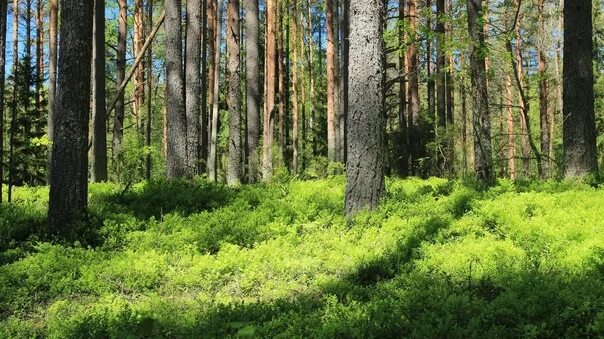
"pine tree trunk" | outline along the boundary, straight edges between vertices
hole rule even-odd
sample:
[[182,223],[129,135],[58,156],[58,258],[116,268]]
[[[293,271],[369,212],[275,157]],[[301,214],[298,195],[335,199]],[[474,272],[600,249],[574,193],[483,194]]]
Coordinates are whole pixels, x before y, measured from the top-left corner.
[[382,38],[383,28],[384,4],[382,0],[358,0],[351,2],[350,21],[350,89],[349,95],[350,107],[347,124],[348,138],[347,180],[345,205],[347,214],[351,216],[365,209],[371,209],[377,206],[385,191],[384,176],[384,154],[385,124],[382,108],[384,103],[383,90],[385,76],[384,65],[384,44]]
[[542,175],[542,179],[549,178],[550,174],[549,164],[550,152],[549,154],[550,142],[549,118],[548,101],[548,86],[546,53],[543,46],[545,34],[544,12],[544,0],[538,0],[538,27],[540,41],[538,50],[539,66],[538,64],[539,80],[539,95],[541,143]]
[[8,171],[9,169],[8,178],[8,202],[12,203],[12,191],[14,180],[15,165],[14,162],[14,149],[16,129],[16,124],[18,105],[18,99],[16,87],[17,87],[19,75],[18,69],[19,61],[19,0],[13,0],[13,58],[13,91],[12,95],[11,120],[9,135],[9,162]]
[[[7,1],[2,1],[0,4],[0,93],[4,93],[5,89],[6,76],[5,72],[6,60],[6,44],[7,22],[7,9],[8,5]],[[5,104],[4,95],[0,95],[0,164],[4,164],[4,122],[5,116],[4,112],[5,108]],[[3,200],[4,166],[0,166],[0,204]]]
[[[118,20],[118,32],[116,64],[117,75],[116,80],[116,86],[119,87],[123,82],[125,78],[126,68],[126,49],[127,27],[127,0],[118,0],[119,7]],[[125,109],[124,95],[123,92],[118,94],[118,99],[115,110],[113,132],[113,148],[112,150],[114,162],[119,160],[122,149],[123,137],[123,129]]]
[[[147,53],[147,100],[146,104],[147,112],[145,134],[145,146],[149,149],[151,148],[152,138],[153,103],[153,53],[152,44],[150,44]],[[148,0],[147,7],[147,36],[151,36],[153,29],[153,0]],[[150,152],[146,155],[145,164],[145,177],[148,181],[151,180],[152,172],[152,158]]]
[[259,157],[260,121],[260,107],[261,103],[260,90],[260,54],[259,31],[259,9],[258,0],[244,0],[245,18],[246,44],[247,106],[247,144],[246,155],[248,170],[248,182],[253,183],[258,182],[260,161]]
[[408,47],[406,54],[409,80],[407,97],[408,103],[407,112],[408,116],[410,153],[411,172],[415,175],[421,175],[421,171],[419,167],[419,162],[423,152],[422,151],[423,136],[420,115],[419,74],[418,37],[418,31],[417,20],[418,16],[417,7],[417,0],[409,0],[408,3],[409,28],[411,36],[410,37],[411,42]]
[[438,147],[436,156],[438,164],[438,170],[441,176],[448,173],[449,159],[447,159],[447,155],[445,135],[447,118],[446,109],[446,73],[445,38],[445,27],[444,23],[445,5],[445,0],[436,0],[436,30],[435,28],[436,38],[437,61],[436,68],[436,99],[437,119],[436,134],[438,142]]
[[277,59],[277,72],[278,104],[278,135],[279,157],[278,156],[279,166],[285,166],[285,147],[286,143],[285,138],[285,97],[284,74],[284,56],[283,33],[283,0],[276,0],[276,5],[277,9],[276,16],[276,23],[277,27],[276,31]]
[[92,112],[93,124],[92,149],[91,180],[94,182],[102,182],[108,180],[107,165],[107,128],[106,101],[105,78],[106,77],[105,64],[105,0],[95,0],[95,9],[93,29],[93,44],[92,51],[93,55],[92,78]]
[[84,215],[87,206],[88,138],[88,112],[90,104],[93,11],[93,0],[61,0],[60,57],[58,65],[58,84],[56,102],[56,127],[54,136],[48,221],[51,234],[69,235],[70,231],[69,227]]
[[266,12],[267,22],[265,62],[265,101],[263,147],[263,181],[270,181],[273,173],[272,155],[275,105],[275,83],[277,66],[276,63],[277,52],[276,39],[276,0],[267,0],[267,8]]
[[293,135],[292,164],[292,171],[294,175],[298,175],[299,165],[299,87],[299,65],[298,38],[298,26],[297,15],[298,11],[297,4],[297,0],[292,0],[291,28],[293,37],[292,41],[293,49],[293,71],[292,75],[293,79],[293,99],[292,104],[293,126]]
[[185,94],[186,116],[186,170],[188,176],[194,176],[196,169],[196,164],[198,153],[197,149],[199,134],[199,118],[201,114],[201,105],[200,101],[201,93],[201,53],[202,13],[200,0],[188,0],[186,4],[186,40],[185,75],[186,79]]
[[565,176],[569,178],[580,177],[598,173],[598,167],[596,153],[596,138],[594,104],[593,45],[592,0],[564,1],[564,46],[563,69],[564,122],[563,126],[565,163]]
[[200,101],[201,110],[199,120],[199,141],[197,159],[197,170],[199,175],[204,174],[207,170],[208,142],[208,104],[208,82],[209,78],[208,65],[208,38],[209,34],[208,21],[208,0],[202,0],[202,46],[201,67],[202,71],[201,82],[201,103]]
[[166,12],[165,31],[166,29],[166,99],[167,133],[167,174],[168,178],[180,178],[188,175],[187,160],[187,131],[185,111],[183,63],[182,58],[182,35],[181,0],[167,0],[165,4]]
[[399,70],[399,104],[398,119],[400,138],[397,146],[399,150],[396,155],[397,157],[397,169],[398,175],[404,177],[409,174],[408,165],[409,136],[407,122],[407,84],[406,53],[404,48],[406,44],[407,37],[405,28],[406,26],[405,9],[406,5],[404,0],[399,0],[398,5],[398,41],[400,52],[398,63]]
[[505,85],[505,102],[506,110],[507,132],[508,137],[507,144],[507,152],[508,162],[507,160],[508,173],[511,180],[516,180],[516,149],[514,116],[513,103],[512,82],[511,77],[507,74]]
[[[47,132],[49,141],[49,145],[52,145],[54,136],[55,106],[57,79],[57,64],[58,22],[58,0],[50,0],[49,29],[49,74],[48,97],[48,105]],[[47,184],[50,184],[51,175],[52,151],[52,146],[48,147],[47,168]]]
[[468,20],[468,28],[470,37],[474,42],[471,53],[470,60],[472,83],[474,113],[473,118],[474,142],[475,166],[475,174],[478,181],[488,184],[494,180],[492,156],[491,131],[487,85],[486,65],[484,52],[485,46],[485,36],[484,27],[481,25],[483,12],[482,7],[482,0],[468,0],[467,4]]
[[220,86],[219,81],[220,77],[221,41],[222,4],[223,0],[219,0],[214,2],[216,13],[214,47],[214,64],[213,83],[212,119],[209,137],[209,144],[208,167],[209,179],[214,182],[217,181],[217,159],[219,116]]
[[241,130],[241,100],[240,77],[240,52],[239,29],[239,0],[228,0],[227,17],[227,32],[226,36],[227,50],[227,82],[228,90],[227,101],[229,112],[229,158],[227,174],[227,184],[233,186],[241,184],[242,165]]
[[327,25],[327,49],[326,53],[327,61],[327,130],[328,152],[328,160],[332,162],[337,161],[336,138],[336,115],[335,98],[336,76],[336,51],[335,42],[337,38],[335,33],[334,14],[334,0],[326,0],[326,7],[327,11],[326,15]]
[[[133,114],[136,119],[136,128],[138,132],[141,129],[140,122],[142,115],[141,113],[143,109],[145,94],[145,79],[144,64],[141,63],[135,70],[133,82],[134,88],[134,93]],[[143,4],[143,0],[134,0],[134,36],[133,47],[134,57],[136,58],[141,54],[145,41]]]

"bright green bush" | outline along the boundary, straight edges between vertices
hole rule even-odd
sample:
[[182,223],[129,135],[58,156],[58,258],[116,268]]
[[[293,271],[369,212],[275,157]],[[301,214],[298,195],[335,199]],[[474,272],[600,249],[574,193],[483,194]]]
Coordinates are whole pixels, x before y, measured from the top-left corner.
[[440,179],[387,180],[387,196],[378,210],[347,220],[343,215],[344,178],[340,176],[312,181],[298,181],[284,175],[277,183],[232,189],[199,181],[158,181],[126,188],[111,184],[91,185],[91,241],[69,246],[45,242],[43,235],[47,189],[17,189],[18,204],[0,208],[1,233],[8,242],[0,251],[0,337],[102,338],[171,337],[482,337],[596,337],[604,335],[604,191],[578,182],[516,183],[504,181],[485,191],[466,184]]

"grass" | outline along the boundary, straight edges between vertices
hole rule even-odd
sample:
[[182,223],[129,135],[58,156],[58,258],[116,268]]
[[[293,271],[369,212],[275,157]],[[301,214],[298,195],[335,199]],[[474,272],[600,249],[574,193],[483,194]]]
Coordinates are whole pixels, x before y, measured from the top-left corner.
[[202,182],[158,182],[136,185],[127,190],[111,183],[91,186],[91,224],[82,227],[82,241],[67,245],[51,242],[43,235],[47,190],[43,188],[17,189],[15,206],[0,206],[0,337],[49,337],[53,338],[106,337],[420,337],[603,337],[604,331],[604,189],[579,184],[554,182],[514,184],[505,180],[487,191],[478,191],[465,184],[439,179],[388,180],[388,195],[379,210],[348,220],[342,216],[344,177],[312,181],[296,181],[231,189]]

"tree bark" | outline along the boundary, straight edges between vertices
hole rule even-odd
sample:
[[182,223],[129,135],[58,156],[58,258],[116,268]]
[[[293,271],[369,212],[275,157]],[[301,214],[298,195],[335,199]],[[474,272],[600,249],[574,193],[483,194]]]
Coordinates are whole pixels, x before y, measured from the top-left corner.
[[68,235],[71,225],[82,217],[87,206],[88,138],[88,113],[90,102],[93,11],[93,0],[61,0],[60,55],[58,73],[58,85],[56,107],[56,127],[54,136],[48,220],[50,232],[55,234]]
[[508,160],[507,164],[508,168],[508,174],[511,180],[516,180],[516,149],[515,132],[514,115],[513,104],[512,81],[511,77],[507,74],[505,85],[505,99],[506,111],[507,131],[508,137],[507,154]]
[[166,12],[166,21],[165,25],[166,35],[166,91],[167,137],[167,174],[168,178],[179,178],[188,176],[187,157],[187,130],[185,112],[183,64],[182,55],[181,0],[167,0],[165,4]]
[[538,29],[539,41],[538,54],[539,62],[538,66],[539,80],[539,98],[540,116],[541,158],[542,162],[541,166],[542,170],[541,177],[543,179],[549,178],[550,174],[549,162],[550,154],[550,139],[548,101],[548,88],[547,65],[547,59],[543,44],[544,44],[545,33],[544,12],[544,0],[538,0]]
[[208,71],[208,38],[209,34],[208,21],[208,0],[202,0],[202,49],[201,66],[202,70],[201,83],[201,110],[199,120],[199,132],[198,136],[199,140],[197,159],[198,169],[198,174],[201,175],[207,171],[208,143],[208,119],[208,98],[207,94],[208,90],[208,82],[210,73]]
[[336,41],[337,37],[335,33],[334,14],[334,0],[326,0],[327,38],[327,49],[326,53],[327,63],[327,129],[328,151],[328,160],[332,162],[337,162],[336,137],[336,109],[335,98],[336,76]]
[[14,148],[16,129],[16,124],[18,105],[18,97],[16,88],[19,81],[19,74],[18,70],[19,60],[19,0],[13,0],[13,61],[13,86],[11,114],[11,122],[9,134],[9,162],[8,171],[9,169],[8,178],[8,202],[12,203],[12,192],[14,176]]
[[487,85],[487,80],[485,56],[485,33],[483,25],[481,25],[483,12],[482,7],[482,0],[468,0],[467,4],[468,20],[468,28],[470,37],[473,43],[470,60],[472,83],[474,113],[473,118],[475,166],[475,174],[478,181],[484,184],[490,184],[494,179],[492,156],[491,131]]
[[48,153],[47,162],[47,184],[50,184],[51,175],[52,151],[52,144],[54,136],[55,104],[57,77],[57,44],[58,40],[57,36],[58,30],[58,8],[59,4],[58,0],[50,0],[49,29],[49,75],[48,98],[48,116],[47,120],[48,130],[47,132],[49,141]]
[[186,19],[186,40],[185,75],[186,79],[185,94],[186,116],[186,170],[188,176],[194,176],[196,169],[196,164],[198,153],[197,149],[199,134],[199,126],[198,124],[201,111],[200,99],[201,95],[201,36],[202,31],[201,6],[201,0],[187,0],[186,7],[187,14]]
[[412,174],[420,175],[419,162],[423,152],[421,151],[422,147],[423,132],[420,117],[419,73],[418,38],[418,30],[417,21],[418,17],[417,6],[417,0],[408,0],[409,31],[411,35],[409,38],[411,42],[408,46],[407,51],[407,71],[409,79],[409,83],[407,89],[407,109],[409,129],[410,159]]
[[[136,128],[138,132],[141,127],[140,124],[144,103],[145,93],[145,79],[144,64],[141,64],[135,68],[134,81],[133,83],[134,87],[134,91],[133,114],[136,119]],[[143,0],[134,0],[134,36],[133,47],[134,57],[137,58],[142,52],[142,50],[145,40],[143,4]]]
[[[127,0],[118,0],[119,7],[118,20],[118,32],[116,64],[117,75],[116,82],[118,88],[125,78],[126,68],[126,49],[127,27]],[[113,147],[112,151],[114,161],[118,161],[122,150],[123,136],[123,129],[125,109],[124,94],[118,92],[118,98],[115,110],[113,132]]]
[[245,18],[246,44],[247,106],[246,104],[247,116],[247,147],[246,152],[248,180],[251,184],[257,182],[259,177],[259,167],[260,161],[259,157],[260,121],[260,109],[261,101],[259,84],[261,83],[260,68],[259,16],[259,9],[258,0],[244,0]]
[[[7,22],[7,9],[8,5],[7,1],[2,1],[0,4],[0,93],[4,93],[6,76],[5,72],[6,60],[6,44]],[[5,116],[4,112],[5,108],[5,104],[4,95],[0,95],[0,132],[0,156],[0,164],[4,164],[4,120]],[[3,192],[4,166],[0,166],[0,204],[3,200]]]
[[227,17],[227,27],[226,40],[227,46],[227,80],[228,92],[227,101],[229,112],[229,159],[227,173],[227,184],[231,186],[236,186],[241,183],[242,165],[241,130],[241,100],[240,77],[240,54],[239,31],[239,0],[228,0]]
[[350,217],[363,210],[376,208],[385,191],[384,176],[384,156],[385,122],[382,108],[384,103],[383,90],[385,76],[384,65],[384,43],[382,39],[383,27],[384,4],[382,0],[358,0],[351,3],[350,20],[350,65],[349,69],[350,89],[349,93],[350,109],[347,121],[348,133],[348,157],[346,166],[347,180],[345,200],[346,212]]
[[435,31],[436,35],[437,64],[436,65],[436,101],[437,117],[436,134],[438,142],[438,147],[436,156],[440,175],[444,175],[448,173],[449,159],[447,159],[446,140],[445,141],[447,120],[446,107],[446,73],[445,38],[445,27],[444,23],[445,5],[445,0],[436,0],[436,18],[437,22]]
[[221,39],[222,6],[222,0],[214,1],[215,18],[214,57],[213,77],[212,114],[212,119],[209,136],[209,142],[208,167],[209,179],[214,182],[217,181],[217,154],[218,142],[219,114],[220,86],[219,81],[220,77]]
[[105,0],[95,0],[95,6],[93,30],[93,44],[92,51],[93,55],[92,78],[92,114],[93,122],[91,178],[92,182],[102,182],[108,180],[107,165],[107,128],[105,80],[106,76],[105,65]]
[[277,51],[276,42],[276,0],[267,0],[267,8],[266,12],[267,22],[265,62],[265,101],[263,147],[263,181],[270,181],[273,173],[272,154],[275,105],[275,95],[276,63],[276,55]]
[[298,24],[297,15],[298,11],[297,4],[297,0],[292,0],[291,28],[293,37],[292,41],[293,49],[293,94],[292,108],[293,122],[293,137],[292,164],[292,171],[294,175],[298,175],[299,165],[299,110],[299,68],[298,35]]
[[597,174],[598,168],[596,153],[596,137],[594,103],[593,46],[592,0],[564,1],[564,44],[563,73],[564,121],[563,125],[565,165],[565,176],[569,178],[582,177],[592,174]]
[[[147,108],[147,112],[145,134],[145,145],[149,151],[151,147],[152,137],[153,107],[153,53],[152,44],[150,44],[147,53]],[[147,7],[147,35],[150,39],[152,35],[153,27],[153,7],[154,3],[153,0],[148,0]],[[145,176],[147,181],[151,180],[152,172],[152,158],[150,152],[146,155],[145,164],[146,169],[145,172]]]

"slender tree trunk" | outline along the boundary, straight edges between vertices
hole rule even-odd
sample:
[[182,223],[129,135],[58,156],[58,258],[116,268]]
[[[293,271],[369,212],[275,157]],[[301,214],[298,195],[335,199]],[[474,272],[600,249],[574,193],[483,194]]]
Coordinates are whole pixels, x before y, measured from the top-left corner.
[[202,0],[202,48],[201,67],[202,71],[201,82],[201,110],[199,120],[199,141],[197,158],[198,170],[198,174],[201,175],[207,171],[208,143],[208,127],[209,123],[208,112],[208,82],[210,73],[208,71],[208,22],[208,0]]
[[285,118],[286,120],[285,111],[285,106],[284,67],[284,57],[283,34],[283,0],[276,0],[276,6],[277,10],[276,15],[276,23],[277,27],[276,31],[277,61],[277,77],[278,99],[278,136],[279,158],[278,156],[279,165],[282,166],[285,164]]
[[260,107],[261,103],[260,90],[260,62],[259,21],[259,9],[258,0],[244,0],[245,16],[246,44],[246,64],[247,86],[247,103],[246,107],[247,113],[247,150],[248,182],[253,183],[258,182],[260,161],[259,158],[260,120]]
[[[5,70],[6,62],[6,46],[7,24],[7,9],[8,5],[7,1],[2,1],[0,4],[0,93],[4,93],[6,76]],[[4,122],[5,116],[4,112],[5,108],[5,104],[4,95],[0,95],[0,204],[3,200],[4,165]]]
[[463,171],[463,175],[466,176],[468,172],[468,152],[469,154],[468,147],[469,149],[467,130],[468,132],[467,123],[468,119],[467,112],[467,103],[465,82],[463,79],[460,82],[461,111],[462,128],[462,153]]
[[564,112],[563,127],[565,163],[565,176],[569,178],[578,177],[583,177],[590,174],[597,174],[598,170],[596,151],[596,138],[594,102],[593,46],[592,0],[564,1],[564,56],[563,60]]
[[506,114],[508,142],[507,149],[507,156],[508,160],[507,165],[508,169],[508,173],[511,180],[516,180],[516,143],[515,139],[514,116],[513,104],[512,81],[511,77],[507,74],[505,85],[505,98]]
[[[137,121],[136,127],[137,131],[140,129],[139,121],[140,121],[144,104],[145,92],[145,79],[144,64],[140,64],[135,70],[133,85],[134,85],[134,101],[133,106],[134,108],[133,113]],[[144,20],[144,7],[143,0],[134,0],[134,37],[133,45],[134,57],[137,58],[141,53],[145,41]]]
[[210,163],[211,133],[213,116],[214,94],[214,87],[217,63],[216,58],[216,40],[218,23],[217,25],[217,0],[208,0],[207,3],[208,30],[209,38],[207,43],[209,60],[208,71],[208,88],[207,95],[208,99],[207,103],[208,117],[208,122],[207,129],[202,133],[206,134],[208,143],[207,148],[206,167],[209,178],[210,176]]
[[[127,27],[127,0],[118,0],[119,7],[118,20],[118,32],[116,64],[117,75],[116,80],[117,87],[119,87],[125,78],[126,66],[126,49]],[[123,129],[125,109],[124,94],[123,92],[118,94],[118,100],[115,110],[113,132],[113,148],[112,150],[114,162],[118,161],[122,150],[123,136]]]
[[273,132],[274,128],[275,99],[276,59],[277,48],[276,43],[276,0],[267,0],[267,8],[266,13],[267,21],[265,63],[266,72],[265,73],[265,102],[263,152],[263,181],[271,181],[273,169],[272,158]]
[[299,164],[298,160],[299,154],[299,77],[298,79],[299,71],[298,37],[297,4],[297,0],[292,0],[291,26],[293,38],[292,42],[293,48],[293,99],[292,103],[293,125],[293,138],[292,171],[294,175],[298,175],[298,170]]
[[[522,157],[524,176],[528,178],[531,174],[530,166],[531,160],[530,137],[528,131],[529,126],[524,113],[529,111],[529,102],[522,101],[522,95],[519,96],[520,103],[521,119],[521,135]],[[519,91],[523,91],[525,87],[524,78],[522,44],[522,39],[520,35],[520,22],[517,22],[515,29],[516,41],[515,57],[516,59],[516,77],[518,80]]]
[[17,87],[19,75],[18,69],[19,59],[19,50],[18,46],[19,38],[19,0],[13,0],[13,61],[13,91],[12,96],[11,119],[11,123],[9,135],[9,164],[8,168],[9,172],[8,183],[8,202],[12,203],[12,191],[14,180],[14,148],[16,129],[16,124],[18,104]]
[[196,170],[196,164],[198,153],[197,149],[199,134],[199,127],[198,123],[201,112],[200,98],[201,94],[201,41],[202,23],[201,0],[188,0],[186,4],[187,15],[186,38],[185,75],[186,79],[185,94],[186,116],[186,148],[187,152],[186,157],[187,176],[193,176]]
[[213,87],[212,118],[209,142],[210,148],[208,158],[208,165],[209,179],[214,182],[217,181],[217,161],[218,135],[220,90],[220,86],[219,81],[220,77],[221,41],[222,4],[223,0],[219,0],[214,3],[216,11],[215,31],[214,62]]
[[315,68],[314,70],[315,61],[314,30],[312,16],[312,8],[311,1],[307,0],[307,9],[308,17],[307,15],[308,37],[308,61],[309,83],[310,87],[309,90],[309,118],[310,140],[313,156],[317,156],[317,136],[315,112]]
[[347,175],[347,182],[345,199],[346,213],[351,216],[365,209],[371,209],[377,206],[385,191],[384,176],[384,156],[385,122],[382,108],[384,103],[383,90],[385,76],[384,65],[384,47],[382,38],[383,28],[382,22],[384,13],[384,4],[382,0],[357,0],[351,3],[350,21],[351,25],[350,38],[350,112],[348,116],[348,156],[346,169]]
[[87,206],[88,138],[88,112],[90,104],[93,12],[93,0],[61,0],[60,56],[58,74],[58,85],[56,107],[57,114],[53,148],[52,168],[48,220],[51,233],[67,235],[72,232],[69,227],[83,215]]
[[[43,2],[42,0],[38,0],[36,4],[36,49],[36,76],[35,85],[36,95],[35,99],[36,107],[36,115],[41,115],[44,109],[43,105],[44,101],[43,85],[44,73],[44,52],[43,48],[44,32],[44,23]],[[40,131],[36,131],[38,135]]]
[[437,21],[435,30],[436,36],[437,63],[436,66],[436,97],[437,119],[436,134],[438,142],[437,159],[438,165],[438,169],[441,175],[448,173],[449,160],[446,156],[447,154],[445,136],[447,118],[446,111],[446,69],[445,40],[445,27],[444,23],[445,7],[445,0],[436,0],[436,17]]
[[[427,110],[428,116],[432,119],[437,119],[436,114],[436,100],[435,89],[434,68],[433,59],[434,55],[433,51],[434,39],[429,34],[426,43],[426,58],[427,90],[428,112]],[[432,21],[433,11],[433,0],[426,0],[427,14],[426,25],[426,29],[431,32],[433,31],[433,25]],[[434,128],[428,128],[426,133],[425,140],[422,140],[424,144],[431,141],[434,141],[435,133]],[[432,164],[430,167],[432,172],[434,167]],[[431,154],[432,157],[437,154]],[[431,163],[435,163],[433,159]]]
[[95,0],[95,9],[93,30],[94,30],[92,53],[93,53],[92,101],[93,135],[92,140],[92,163],[91,180],[94,182],[102,182],[108,180],[107,165],[107,128],[105,77],[106,79],[105,63],[105,0]]
[[543,46],[545,37],[544,8],[544,0],[538,0],[538,21],[539,41],[538,54],[539,62],[538,66],[539,78],[539,94],[541,143],[542,175],[541,174],[542,179],[549,178],[550,174],[549,162],[550,156],[550,138],[549,121],[548,98],[548,88],[547,65],[546,53]]
[[341,27],[342,40],[341,47],[342,50],[341,55],[341,80],[342,102],[340,122],[341,148],[341,159],[343,163],[347,163],[347,146],[348,142],[347,137],[347,117],[349,110],[349,40],[350,28],[349,26],[350,0],[341,0],[342,12],[341,16],[342,20]]
[[334,0],[326,0],[327,18],[327,49],[326,53],[327,61],[327,129],[328,151],[328,157],[329,161],[333,162],[337,161],[336,141],[336,107],[335,98],[336,76],[336,44],[335,42],[337,38],[335,31],[334,14]]
[[227,95],[229,114],[229,160],[227,174],[227,183],[232,186],[240,185],[241,180],[243,155],[241,145],[241,100],[240,77],[240,52],[239,29],[239,0],[228,0],[227,17],[227,31],[226,35],[227,51],[227,75],[228,97]]
[[168,178],[178,178],[188,176],[187,157],[187,131],[185,111],[183,63],[182,54],[182,35],[181,0],[167,0],[165,4],[166,14],[166,21],[165,25],[166,35],[166,87],[167,141],[167,172]]
[[[50,0],[49,29],[49,75],[48,98],[48,105],[47,132],[49,141],[49,145],[52,145],[54,134],[55,104],[57,77],[57,44],[58,40],[57,36],[58,30],[58,10],[59,4],[58,0]],[[52,151],[52,146],[48,146],[47,169],[47,184],[50,184],[51,175]]]
[[[445,62],[446,74],[445,72],[446,81],[446,113],[447,117],[446,121],[447,133],[447,151],[446,158],[448,162],[448,169],[450,174],[455,174],[455,138],[453,133],[455,125],[454,112],[455,114],[455,101],[454,94],[455,80],[453,74],[455,66],[453,55],[453,50],[445,51],[446,58]],[[454,40],[452,24],[448,18],[445,27],[445,39],[452,41]],[[454,16],[453,0],[448,0],[447,8],[448,14],[450,17]]]
[[[150,44],[147,53],[147,108],[147,115],[145,133],[145,146],[150,150],[152,143],[152,131],[153,109],[153,53],[152,44]],[[147,36],[150,37],[153,30],[153,0],[148,0],[147,7]],[[146,156],[146,170],[145,176],[148,181],[151,180],[152,172],[152,158],[150,152]]]
[[406,44],[406,35],[405,0],[399,0],[398,5],[398,43],[400,51],[398,63],[399,81],[399,90],[398,88],[399,104],[398,119],[400,138],[397,146],[399,151],[397,153],[397,170],[399,176],[406,176],[409,174],[408,167],[408,156],[409,136],[407,124],[407,83],[406,54],[404,48]]
[[408,8],[410,39],[410,43],[407,50],[407,63],[409,80],[407,97],[408,103],[407,109],[409,129],[410,159],[412,173],[416,175],[420,174],[419,169],[419,161],[422,155],[421,147],[423,136],[420,118],[419,73],[418,38],[418,30],[417,21],[418,17],[417,6],[417,0],[408,0]]
[[482,0],[468,0],[467,4],[468,20],[468,28],[470,37],[473,43],[470,61],[472,81],[473,102],[474,110],[473,122],[474,138],[475,168],[476,178],[481,182],[486,184],[491,183],[494,179],[492,156],[491,131],[489,109],[485,55],[484,51],[485,47],[485,33],[484,28],[481,24],[483,17]]

